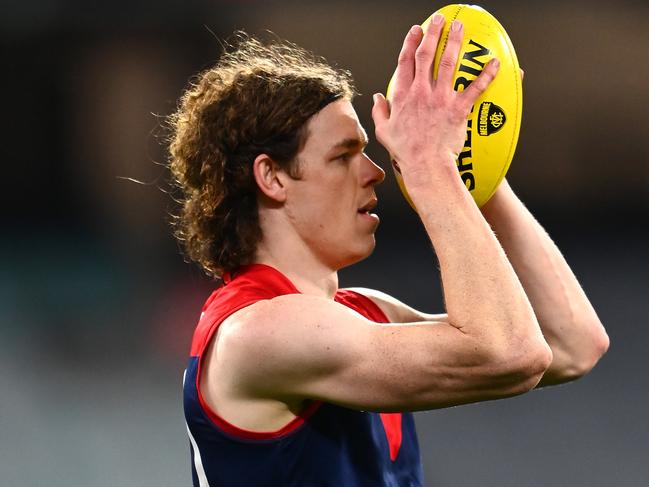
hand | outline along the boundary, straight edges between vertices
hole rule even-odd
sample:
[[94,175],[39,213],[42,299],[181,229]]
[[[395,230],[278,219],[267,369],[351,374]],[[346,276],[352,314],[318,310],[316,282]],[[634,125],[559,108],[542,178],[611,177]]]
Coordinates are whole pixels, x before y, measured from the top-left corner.
[[477,78],[462,92],[453,91],[453,78],[463,37],[463,25],[458,21],[453,22],[446,47],[441,58],[437,79],[433,79],[433,62],[444,24],[444,16],[437,14],[432,20],[424,34],[420,26],[413,26],[405,38],[398,61],[391,104],[380,94],[375,95],[372,113],[377,139],[389,152],[398,165],[408,190],[421,186],[430,186],[440,171],[447,172],[449,168],[455,168],[455,162],[464,144],[466,136],[467,121],[472,105],[495,77],[499,64],[498,60],[492,59]]

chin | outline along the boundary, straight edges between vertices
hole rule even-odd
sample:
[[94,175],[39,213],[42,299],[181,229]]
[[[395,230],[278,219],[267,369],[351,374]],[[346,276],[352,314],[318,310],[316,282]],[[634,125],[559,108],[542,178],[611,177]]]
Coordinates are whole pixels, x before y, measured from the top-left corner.
[[356,249],[348,254],[338,267],[338,269],[350,266],[359,262],[365,259],[371,255],[375,249],[376,243],[374,236],[372,234],[371,241],[362,247]]

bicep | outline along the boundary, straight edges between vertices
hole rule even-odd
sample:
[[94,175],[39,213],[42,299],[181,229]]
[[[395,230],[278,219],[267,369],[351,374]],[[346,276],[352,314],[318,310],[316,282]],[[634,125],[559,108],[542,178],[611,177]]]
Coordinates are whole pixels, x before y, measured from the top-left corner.
[[249,323],[255,323],[233,341],[223,343],[239,353],[233,352],[241,385],[251,396],[288,400],[299,398],[321,400],[361,410],[394,411],[429,409],[502,397],[508,378],[494,373],[494,362],[485,357],[479,343],[448,323],[434,322],[379,324],[370,321],[350,309],[329,300],[301,295],[280,297],[256,308]]

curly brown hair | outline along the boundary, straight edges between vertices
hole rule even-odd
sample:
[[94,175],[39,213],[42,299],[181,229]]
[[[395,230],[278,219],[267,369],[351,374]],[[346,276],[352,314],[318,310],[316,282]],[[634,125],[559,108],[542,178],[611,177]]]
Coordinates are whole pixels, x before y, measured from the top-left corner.
[[171,132],[169,139],[169,166],[176,187],[180,189],[181,212],[171,220],[176,238],[181,242],[188,258],[198,263],[209,276],[218,277],[252,261],[262,235],[259,223],[257,189],[252,170],[253,161],[260,154],[266,154],[293,178],[299,178],[299,165],[296,157],[307,139],[306,122],[329,103],[339,99],[352,99],[355,94],[350,72],[331,67],[324,60],[293,44],[281,41],[265,44],[243,33],[239,33],[235,45],[225,52],[216,65],[198,75],[181,97],[177,111],[167,118]]

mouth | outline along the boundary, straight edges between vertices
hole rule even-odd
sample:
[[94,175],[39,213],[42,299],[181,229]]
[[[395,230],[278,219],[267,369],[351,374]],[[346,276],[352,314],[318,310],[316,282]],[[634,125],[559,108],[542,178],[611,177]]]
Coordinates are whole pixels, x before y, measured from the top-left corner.
[[374,229],[381,219],[375,213],[371,213],[372,210],[376,208],[378,202],[376,197],[374,197],[364,205],[357,210],[358,215],[364,220],[372,223]]
[[378,202],[377,198],[375,197],[374,197],[363,206],[356,211],[361,214],[370,214],[371,211],[377,206]]

